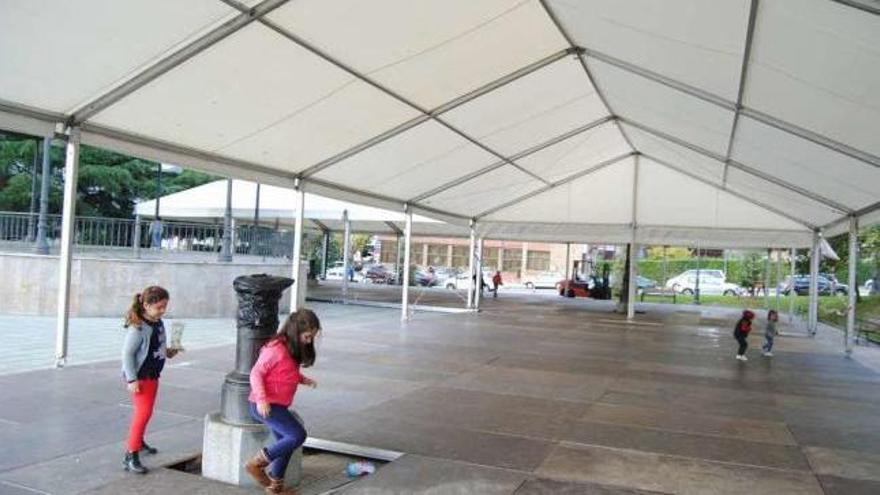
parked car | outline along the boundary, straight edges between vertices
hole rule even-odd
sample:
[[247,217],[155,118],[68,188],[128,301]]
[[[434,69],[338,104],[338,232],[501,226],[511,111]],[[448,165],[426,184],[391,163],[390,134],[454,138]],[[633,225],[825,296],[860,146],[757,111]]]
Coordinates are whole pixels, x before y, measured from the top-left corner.
[[[637,290],[643,290],[648,288],[652,288],[657,286],[657,282],[655,280],[639,275],[636,276],[637,286]],[[612,273],[609,278],[610,285],[614,286],[615,282],[615,277]]]
[[546,271],[545,272],[541,272],[535,275],[526,277],[523,284],[527,289],[546,288],[553,288],[558,290],[561,284],[564,280],[564,274]]
[[[700,294],[705,295],[719,295],[736,296],[745,294],[746,290],[739,285],[727,282],[724,276],[724,272],[720,270],[700,270],[699,277],[699,286]],[[667,281],[666,287],[685,295],[692,295],[696,293],[697,285],[697,270],[689,270]]]
[[[686,280],[693,279],[695,280],[698,270],[694,269],[690,270],[687,270],[674,277],[668,279],[664,287],[672,289],[681,292],[680,287]],[[717,278],[726,281],[726,275],[722,270],[710,269],[701,269],[699,272],[701,285],[707,278]]]
[[[336,261],[327,269],[325,278],[329,280],[332,279],[341,280],[344,276],[344,262],[340,260],[341,261]],[[364,278],[364,275],[362,271],[353,271],[353,282],[363,282]]]
[[[848,285],[836,282],[825,276],[819,275],[817,278],[817,287],[819,295],[848,295]],[[794,290],[797,295],[809,295],[810,279],[809,275],[796,275],[794,278]],[[791,277],[786,277],[783,287],[782,293],[786,295],[790,294],[792,287]]]
[[386,284],[391,284],[395,282],[396,276],[392,270],[381,264],[375,264],[364,270],[362,269],[364,280],[371,283]]

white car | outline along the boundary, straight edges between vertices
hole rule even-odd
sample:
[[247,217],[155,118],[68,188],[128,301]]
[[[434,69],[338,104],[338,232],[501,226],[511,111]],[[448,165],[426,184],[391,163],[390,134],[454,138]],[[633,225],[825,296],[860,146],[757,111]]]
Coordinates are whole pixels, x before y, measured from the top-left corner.
[[[340,280],[344,278],[344,266],[343,261],[335,261],[332,266],[327,268],[326,275],[325,279],[332,280]],[[362,282],[364,277],[362,272],[354,271],[354,282]]]
[[558,289],[560,284],[564,280],[564,275],[554,272],[541,272],[535,275],[525,277],[523,284],[527,289],[548,288]]
[[[729,283],[722,277],[716,276],[721,271],[715,270],[709,272],[717,272],[710,275],[704,275],[701,269],[699,284],[700,294],[705,295],[724,295],[733,296],[742,295],[746,292],[743,288],[736,284]],[[667,282],[666,286],[684,295],[692,295],[696,292],[697,284],[696,270],[694,273],[676,277]]]

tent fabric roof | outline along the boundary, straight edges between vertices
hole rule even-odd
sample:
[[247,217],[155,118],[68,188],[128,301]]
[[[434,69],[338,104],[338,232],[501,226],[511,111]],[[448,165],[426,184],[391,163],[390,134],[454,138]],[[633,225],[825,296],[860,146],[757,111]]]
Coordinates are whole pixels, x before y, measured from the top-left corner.
[[639,242],[731,246],[807,246],[814,231],[845,232],[848,217],[875,224],[880,215],[880,11],[873,2],[857,0],[628,0],[483,0],[383,1],[255,0],[131,0],[122,5],[108,1],[16,0],[0,3],[0,128],[43,136],[60,124],[80,127],[83,143],[287,188],[299,177],[308,192],[397,211],[406,202],[414,211],[462,227],[474,218],[481,235],[525,240]]
[[[396,234],[404,230],[404,216],[402,211],[390,211],[306,193],[304,200],[304,218],[308,221],[307,226],[320,230],[343,231],[343,213],[347,212],[352,231],[388,234]],[[164,219],[172,218],[189,220],[221,218],[225,216],[227,197],[228,180],[219,180],[161,197],[159,215]],[[260,222],[271,223],[277,221],[283,225],[293,225],[295,217],[295,203],[292,190],[270,185],[260,185]],[[233,180],[231,208],[232,218],[252,223],[256,204],[257,184],[240,180]],[[470,233],[467,228],[413,214],[413,233],[423,235],[466,236]],[[155,212],[156,200],[147,200],[135,204],[135,214],[151,218]]]

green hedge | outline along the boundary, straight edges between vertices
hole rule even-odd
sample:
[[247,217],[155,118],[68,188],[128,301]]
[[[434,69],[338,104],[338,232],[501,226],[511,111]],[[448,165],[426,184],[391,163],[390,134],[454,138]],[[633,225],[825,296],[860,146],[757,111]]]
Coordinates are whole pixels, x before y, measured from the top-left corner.
[[[663,260],[639,260],[638,265],[639,275],[655,280],[659,284],[663,285]],[[685,271],[698,268],[696,258],[691,259],[676,259],[667,261],[667,280]],[[728,261],[726,275],[727,281],[741,285],[742,279],[744,260],[737,259]],[[873,275],[874,267],[872,260],[864,260],[859,263],[857,275],[858,285],[862,285]],[[701,269],[713,269],[724,270],[724,260],[702,258],[699,265]],[[834,272],[840,282],[846,284],[848,279],[848,266],[844,264]],[[770,275],[771,287],[775,287],[777,283],[775,262],[771,262],[770,269]],[[783,262],[781,273],[783,281],[790,273],[790,266],[789,262]]]

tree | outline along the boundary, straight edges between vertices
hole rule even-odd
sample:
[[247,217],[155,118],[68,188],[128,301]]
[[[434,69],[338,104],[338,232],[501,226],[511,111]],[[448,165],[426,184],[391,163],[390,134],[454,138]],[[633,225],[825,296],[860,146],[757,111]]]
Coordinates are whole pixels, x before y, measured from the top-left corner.
[[[81,149],[77,188],[77,215],[123,218],[132,218],[136,201],[156,198],[158,194],[156,183],[157,162],[133,158],[119,153],[83,145]],[[34,158],[40,144],[39,139],[14,135],[0,135],[0,210],[13,211],[28,211],[30,205],[31,181]],[[50,152],[50,194],[49,213],[60,213],[63,183],[64,149],[55,145]],[[185,169],[180,175],[162,174],[162,194],[174,193],[218,179],[219,177]]]
[[[691,258],[692,254],[690,249],[685,247],[671,246],[667,246],[665,252],[666,259],[687,259]],[[660,260],[664,259],[664,246],[651,246],[646,249],[648,259],[653,260]]]
[[872,284],[870,294],[873,295],[880,293],[880,225],[876,225],[864,232],[862,247],[862,258],[869,257],[873,260],[872,272]]
[[751,252],[743,259],[742,277],[739,283],[742,287],[749,289],[750,293],[754,296],[754,290],[757,282],[761,280],[764,269],[763,259],[762,255],[756,252]]

